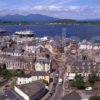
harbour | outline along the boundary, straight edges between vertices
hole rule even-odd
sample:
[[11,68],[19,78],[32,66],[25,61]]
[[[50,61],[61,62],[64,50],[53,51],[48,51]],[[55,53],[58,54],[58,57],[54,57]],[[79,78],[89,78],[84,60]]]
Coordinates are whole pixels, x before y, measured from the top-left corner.
[[39,37],[46,36],[62,36],[62,31],[65,27],[66,32],[64,33],[66,33],[66,37],[70,37],[74,38],[74,39],[78,37],[80,39],[86,39],[90,40],[92,38],[97,36],[97,38],[100,34],[99,35],[100,31],[100,25],[82,24],[84,25],[78,24],[73,25],[75,24],[63,24],[59,25],[27,25],[23,26],[17,25],[8,25],[2,26],[1,24],[0,29],[5,29],[8,31],[2,34],[3,35],[11,35],[15,33],[16,31],[23,30],[30,30],[35,32],[37,34],[35,35]]

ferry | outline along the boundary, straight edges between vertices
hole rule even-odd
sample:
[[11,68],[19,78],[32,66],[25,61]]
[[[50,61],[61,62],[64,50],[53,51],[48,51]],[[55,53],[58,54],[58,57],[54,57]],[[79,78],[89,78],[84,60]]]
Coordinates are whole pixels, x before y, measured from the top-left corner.
[[15,35],[24,36],[34,36],[34,32],[29,30],[19,30],[21,31],[17,31],[16,30]]
[[4,33],[8,31],[4,29],[0,29],[0,33]]

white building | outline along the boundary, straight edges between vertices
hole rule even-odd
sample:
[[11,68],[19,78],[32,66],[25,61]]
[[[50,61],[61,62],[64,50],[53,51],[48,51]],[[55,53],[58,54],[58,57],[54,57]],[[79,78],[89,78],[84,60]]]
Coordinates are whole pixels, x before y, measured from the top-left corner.
[[100,44],[91,43],[87,42],[83,42],[79,43],[79,49],[82,50],[100,50]]
[[49,60],[45,59],[40,59],[36,61],[35,66],[35,70],[37,71],[41,71],[50,72],[51,68],[51,65]]
[[17,85],[28,84],[26,83],[31,83],[38,80],[44,80],[49,83],[50,77],[48,73],[44,72],[34,72],[31,76],[27,77],[18,77],[16,83]]
[[37,46],[29,45],[31,46],[27,45],[25,46],[25,50],[31,53],[35,53],[36,47]]

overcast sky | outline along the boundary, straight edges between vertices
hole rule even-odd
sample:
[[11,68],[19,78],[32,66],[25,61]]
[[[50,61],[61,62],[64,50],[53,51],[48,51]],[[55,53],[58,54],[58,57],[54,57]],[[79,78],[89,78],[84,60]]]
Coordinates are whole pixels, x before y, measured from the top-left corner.
[[25,15],[30,14],[40,14],[47,15],[60,18],[75,19],[100,19],[100,0],[0,0],[0,15],[2,16],[10,14],[21,14]]

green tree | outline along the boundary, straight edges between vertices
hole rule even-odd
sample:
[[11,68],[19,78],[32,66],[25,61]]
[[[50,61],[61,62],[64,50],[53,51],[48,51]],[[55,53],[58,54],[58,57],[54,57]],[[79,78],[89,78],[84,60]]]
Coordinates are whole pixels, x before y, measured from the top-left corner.
[[100,96],[92,96],[88,99],[91,100],[100,100]]
[[79,89],[84,89],[85,87],[85,83],[82,76],[80,75],[76,75],[74,80],[70,82],[70,86],[73,87],[77,87]]
[[84,89],[85,87],[85,83],[82,76],[80,75],[76,75],[75,77],[76,87],[79,89]]
[[2,70],[1,75],[5,77],[3,78],[7,78],[8,79],[12,77],[12,73],[9,71],[5,69],[6,70]]
[[90,74],[88,78],[89,83],[93,85],[97,80],[97,76],[95,72],[94,72]]

